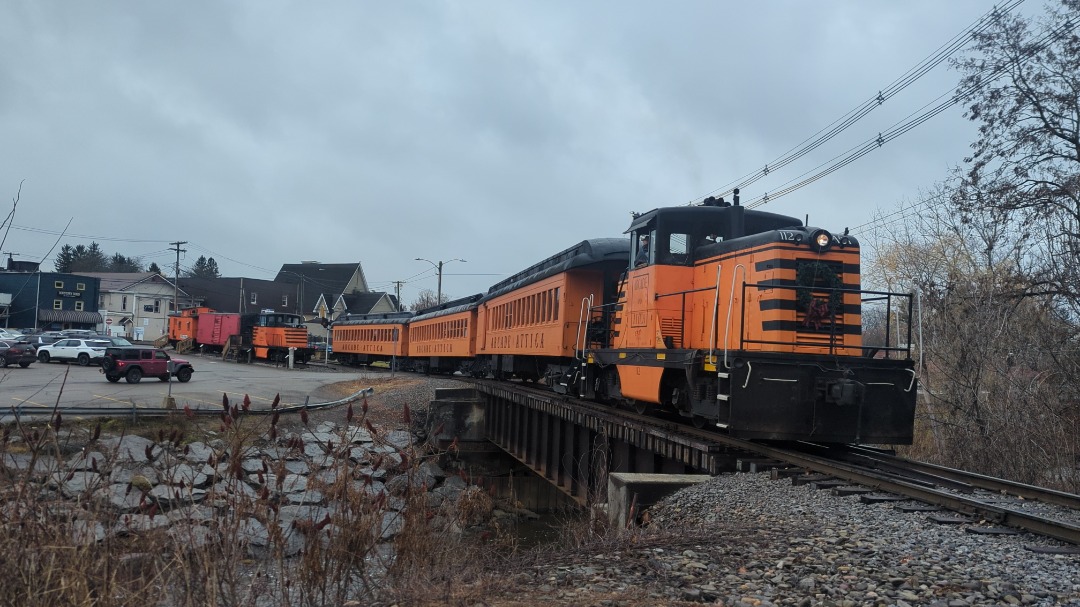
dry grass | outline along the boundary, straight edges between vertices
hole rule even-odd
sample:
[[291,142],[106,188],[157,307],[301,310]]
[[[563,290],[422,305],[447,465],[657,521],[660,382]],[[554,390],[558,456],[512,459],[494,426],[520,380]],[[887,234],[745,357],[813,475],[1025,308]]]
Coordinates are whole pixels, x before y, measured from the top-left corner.
[[[499,553],[513,542],[499,543],[498,534],[476,537],[460,532],[484,510],[490,511],[490,497],[482,491],[465,491],[463,500],[434,507],[426,489],[407,489],[397,497],[376,489],[371,474],[382,467],[411,479],[424,462],[440,455],[422,445],[396,450],[396,457],[369,462],[351,460],[344,431],[321,447],[332,459],[333,481],[311,484],[336,505],[319,520],[286,519],[281,483],[285,477],[284,460],[267,460],[255,477],[264,483],[256,491],[245,489],[244,457],[254,445],[270,446],[283,440],[278,416],[248,417],[239,405],[226,405],[218,422],[219,441],[212,458],[221,478],[197,508],[191,486],[176,486],[169,497],[151,493],[152,484],[135,476],[122,489],[131,500],[131,512],[121,515],[105,498],[111,490],[104,474],[119,466],[119,454],[105,451],[100,443],[101,426],[66,428],[61,419],[46,426],[16,425],[7,429],[0,451],[6,465],[17,452],[21,464],[0,467],[0,497],[3,501],[0,528],[0,566],[6,575],[0,605],[54,607],[58,605],[165,605],[174,606],[237,605],[321,605],[448,602],[485,594],[487,573],[498,569]],[[180,466],[185,443],[209,428],[193,419],[177,418],[149,432],[156,460],[165,475]],[[287,441],[288,456],[318,470],[317,458],[295,437]],[[366,412],[349,408],[339,421],[374,429],[377,445],[381,436]],[[83,477],[94,478],[82,491],[64,491],[64,484]],[[401,530],[387,542],[382,537],[388,519]],[[391,507],[396,499],[404,500],[405,508]]]

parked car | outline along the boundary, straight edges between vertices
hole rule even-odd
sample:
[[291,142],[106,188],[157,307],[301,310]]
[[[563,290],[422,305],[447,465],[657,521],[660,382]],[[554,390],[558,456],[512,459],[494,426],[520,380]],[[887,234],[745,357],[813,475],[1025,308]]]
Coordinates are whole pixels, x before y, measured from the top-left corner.
[[20,332],[8,329],[0,328],[0,339],[13,341],[17,339],[23,335]]
[[133,346],[134,344],[128,340],[124,338],[120,337],[100,337],[96,339],[104,340],[109,342],[111,346]]
[[100,340],[63,338],[51,344],[41,346],[37,351],[38,360],[46,364],[52,360],[61,361],[74,361],[83,367],[93,363],[99,363],[110,345],[108,341]]
[[118,382],[122,376],[128,383],[137,383],[145,376],[152,376],[167,382],[171,375],[181,382],[187,382],[192,378],[193,370],[191,363],[183,359],[170,357],[168,353],[159,348],[148,346],[133,346],[129,347],[108,347],[101,361],[101,371],[109,382]]
[[86,339],[99,337],[99,334],[95,330],[81,329],[67,329],[59,332],[63,337],[81,338]]
[[21,343],[13,340],[0,340],[0,366],[5,368],[12,364],[17,364],[23,368],[27,368],[30,364],[36,360],[36,351],[33,345]]
[[42,346],[51,344],[62,338],[59,336],[54,336],[45,334],[27,335],[25,334],[16,340],[20,343],[33,345],[36,349]]

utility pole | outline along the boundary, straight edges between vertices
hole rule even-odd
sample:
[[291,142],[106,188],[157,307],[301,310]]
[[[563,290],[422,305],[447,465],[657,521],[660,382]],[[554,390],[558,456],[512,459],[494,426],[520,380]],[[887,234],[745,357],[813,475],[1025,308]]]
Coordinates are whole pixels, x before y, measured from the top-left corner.
[[[170,243],[172,246],[171,250],[176,251],[176,259],[174,267],[174,297],[172,305],[174,312],[178,312],[178,287],[180,254],[187,251],[184,249],[180,249],[181,245],[187,244],[187,241],[179,241]],[[166,323],[166,333],[168,328]]]
[[395,286],[395,290],[397,302],[397,311],[402,311],[401,292],[401,288],[405,281],[394,281]]
[[430,260],[422,258],[415,258],[416,261],[424,261],[432,265],[437,271],[438,276],[437,289],[437,305],[441,305],[443,303],[441,298],[442,296],[442,283],[443,267],[444,265],[454,261],[466,262],[466,260],[457,258],[446,261],[440,260],[437,264]]

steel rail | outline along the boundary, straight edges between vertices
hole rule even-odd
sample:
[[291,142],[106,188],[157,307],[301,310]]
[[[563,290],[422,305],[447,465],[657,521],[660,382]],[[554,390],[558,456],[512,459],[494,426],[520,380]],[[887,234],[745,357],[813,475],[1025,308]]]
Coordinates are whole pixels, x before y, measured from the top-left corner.
[[752,443],[748,448],[770,457],[878,490],[886,491],[913,498],[959,512],[994,521],[1002,525],[1014,527],[1075,544],[1080,544],[1080,525],[1030,514],[1010,508],[986,503],[977,499],[959,496],[944,491],[922,486],[912,482],[861,469],[855,466],[814,456]]
[[858,456],[867,460],[940,477],[989,491],[993,491],[1037,501],[1054,504],[1073,509],[1080,510],[1080,495],[988,476],[930,463],[922,462],[858,447],[853,447],[849,450]]

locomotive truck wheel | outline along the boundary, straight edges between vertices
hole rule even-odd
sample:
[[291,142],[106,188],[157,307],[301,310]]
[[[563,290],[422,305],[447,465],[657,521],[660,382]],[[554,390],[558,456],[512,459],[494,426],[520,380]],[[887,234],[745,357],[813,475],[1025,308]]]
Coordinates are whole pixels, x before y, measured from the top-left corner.
[[631,405],[634,411],[639,414],[642,415],[646,414],[650,408],[650,403],[638,400],[632,400]]
[[693,415],[691,420],[694,427],[700,429],[705,427],[708,420],[704,416],[698,415]]
[[88,366],[90,362],[90,358],[88,354],[84,353],[80,353],[77,358],[78,365],[83,366]]
[[126,373],[125,378],[128,383],[135,384],[139,383],[143,375],[142,371],[137,367],[132,368]]

